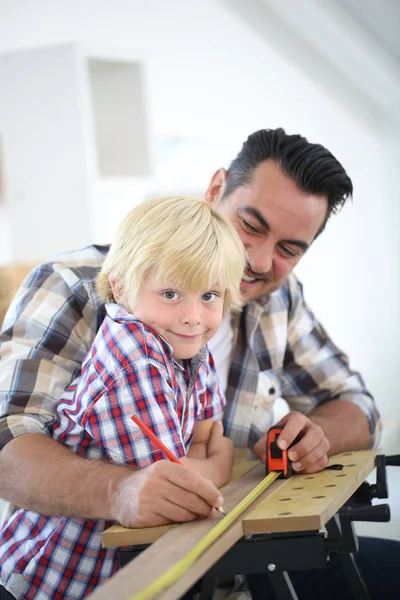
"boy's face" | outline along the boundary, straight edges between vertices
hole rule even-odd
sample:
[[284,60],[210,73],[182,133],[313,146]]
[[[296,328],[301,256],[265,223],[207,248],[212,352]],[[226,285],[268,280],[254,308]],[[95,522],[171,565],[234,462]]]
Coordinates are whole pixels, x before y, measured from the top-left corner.
[[191,358],[197,354],[202,346],[215,334],[221,322],[223,315],[224,299],[225,291],[216,285],[209,289],[196,292],[186,292],[167,282],[161,284],[155,282],[153,277],[150,273],[145,280],[138,297],[129,306],[129,310],[139,319],[151,327],[171,345],[174,351],[174,359],[181,359]]

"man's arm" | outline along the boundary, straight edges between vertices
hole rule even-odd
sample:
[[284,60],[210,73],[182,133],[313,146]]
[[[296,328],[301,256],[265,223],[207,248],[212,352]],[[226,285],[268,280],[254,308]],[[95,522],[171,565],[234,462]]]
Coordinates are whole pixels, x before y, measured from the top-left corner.
[[[281,378],[282,386],[281,393],[293,411],[280,420],[280,424],[285,426],[277,442],[282,448],[288,447],[299,434],[301,441],[290,449],[289,457],[293,460],[295,470],[311,473],[324,468],[328,460],[328,456],[342,451],[364,449],[378,446],[380,435],[380,422],[377,408],[360,375],[350,369],[348,359],[333,343],[325,331],[304,302],[301,286],[294,277],[288,282],[290,293],[290,316],[288,324],[288,340],[285,355],[285,362]],[[255,454],[265,460],[265,436],[262,436],[254,448]]]
[[329,455],[332,455],[349,450],[364,450],[369,448],[371,444],[371,435],[370,426],[366,414],[355,404],[345,400],[337,399],[322,404],[316,407],[308,416],[313,423],[321,427],[329,443]]
[[155,525],[173,520],[188,520],[197,515],[206,516],[220,500],[220,494],[209,481],[178,466],[163,461],[139,472],[127,468],[80,458],[44,434],[55,415],[57,403],[65,388],[79,372],[84,355],[90,347],[102,318],[94,289],[93,281],[107,249],[93,247],[71,255],[62,262],[50,263],[37,267],[24,282],[10,308],[0,338],[0,479],[0,497],[20,507],[49,515],[114,518],[125,525]]
[[214,506],[222,506],[222,496],[209,480],[196,473],[168,461],[160,461],[142,470],[134,471],[128,467],[114,465],[98,461],[82,459],[51,438],[40,434],[28,434],[15,438],[0,451],[0,479],[2,483],[2,496],[7,500],[26,509],[49,515],[115,520],[127,527],[152,526],[174,521],[178,522],[191,520],[199,516],[207,517]]

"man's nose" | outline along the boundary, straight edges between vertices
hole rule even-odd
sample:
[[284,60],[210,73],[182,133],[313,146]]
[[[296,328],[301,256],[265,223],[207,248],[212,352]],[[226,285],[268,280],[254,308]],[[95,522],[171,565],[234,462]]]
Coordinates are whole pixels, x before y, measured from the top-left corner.
[[251,268],[254,273],[260,275],[264,275],[270,271],[272,266],[273,260],[274,246],[266,240],[264,243],[260,243],[250,247],[246,247],[247,259],[249,264]]

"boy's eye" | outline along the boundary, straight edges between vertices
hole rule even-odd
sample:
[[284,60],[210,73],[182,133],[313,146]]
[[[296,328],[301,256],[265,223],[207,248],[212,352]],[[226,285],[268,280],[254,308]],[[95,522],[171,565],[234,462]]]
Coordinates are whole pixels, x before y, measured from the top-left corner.
[[218,296],[216,293],[212,292],[206,292],[202,297],[203,300],[207,302],[212,302],[216,300]]
[[178,293],[172,290],[168,290],[164,292],[163,291],[163,296],[168,300],[174,300],[179,298]]

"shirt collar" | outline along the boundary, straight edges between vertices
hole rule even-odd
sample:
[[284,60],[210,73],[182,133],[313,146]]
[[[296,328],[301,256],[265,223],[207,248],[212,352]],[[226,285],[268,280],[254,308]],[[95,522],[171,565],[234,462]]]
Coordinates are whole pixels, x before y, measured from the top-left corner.
[[[154,334],[162,343],[171,356],[176,366],[181,370],[185,370],[185,367],[175,360],[173,356],[173,347],[156,331],[148,325],[144,323],[133,314],[128,312],[122,305],[115,303],[107,303],[105,306],[107,313],[112,320],[127,323],[138,323]],[[195,356],[190,361],[191,365],[193,363],[199,364],[205,360],[208,354],[207,348],[204,345]]]

